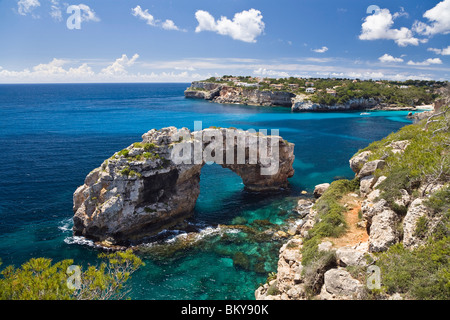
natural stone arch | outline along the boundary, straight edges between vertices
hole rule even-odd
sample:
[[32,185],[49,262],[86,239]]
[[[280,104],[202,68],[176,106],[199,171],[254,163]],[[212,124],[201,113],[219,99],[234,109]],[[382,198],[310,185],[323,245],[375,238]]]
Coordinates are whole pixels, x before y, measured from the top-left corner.
[[272,191],[287,187],[289,178],[295,173],[292,167],[294,159],[294,145],[277,136],[269,136],[259,133],[234,129],[217,128],[191,132],[186,128],[178,129],[173,127],[157,130],[153,129],[143,135],[143,141],[132,145],[116,153],[88,174],[83,185],[74,192],[74,233],[98,241],[108,240],[109,242],[126,244],[133,241],[138,241],[176,224],[192,215],[200,190],[200,171],[207,161],[211,160],[231,170],[240,176],[246,188],[253,191]]

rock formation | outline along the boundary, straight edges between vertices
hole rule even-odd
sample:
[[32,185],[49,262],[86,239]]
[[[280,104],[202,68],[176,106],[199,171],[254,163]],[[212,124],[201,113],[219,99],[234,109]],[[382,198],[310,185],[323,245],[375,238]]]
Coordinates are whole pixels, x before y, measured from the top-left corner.
[[192,215],[200,190],[199,186],[201,169],[208,161],[219,163],[222,167],[231,169],[241,177],[246,188],[255,191],[269,191],[287,187],[289,178],[295,173],[292,167],[294,159],[294,145],[277,136],[271,136],[234,129],[206,129],[191,133],[186,127],[179,130],[173,126],[159,130],[151,130],[142,136],[142,142],[136,143],[116,153],[87,175],[84,185],[80,186],[74,193],[74,233],[99,241],[106,241],[113,244],[125,244],[154,234],[179,222]]
[[193,82],[189,88],[185,92],[185,96],[188,98],[196,98],[210,100],[217,103],[232,104],[242,104],[264,106],[286,106],[291,107],[292,103],[292,98],[296,96],[292,93],[281,91],[263,91],[250,87],[237,87],[214,83],[204,82]]

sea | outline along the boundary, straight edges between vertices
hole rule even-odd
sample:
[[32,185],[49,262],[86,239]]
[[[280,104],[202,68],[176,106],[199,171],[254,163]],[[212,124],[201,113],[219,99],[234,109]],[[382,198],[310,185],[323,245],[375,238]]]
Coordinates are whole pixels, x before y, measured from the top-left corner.
[[355,176],[349,167],[349,159],[360,149],[410,123],[406,111],[370,111],[368,115],[360,112],[292,113],[290,108],[219,104],[183,97],[189,83],[153,83],[148,84],[22,84],[0,85],[0,258],[3,263],[0,269],[8,265],[19,266],[31,258],[44,257],[57,261],[69,258],[82,267],[101,264],[98,254],[104,251],[89,240],[72,235],[73,194],[77,187],[82,185],[87,174],[116,152],[141,139],[142,134],[150,130],[171,126],[194,129],[194,121],[201,121],[204,129],[213,126],[260,130],[278,129],[283,138],[295,144],[295,174],[290,180],[290,188],[271,194],[252,193],[245,190],[241,178],[229,170],[214,164],[204,166],[201,173],[201,188],[194,214],[187,222],[188,228],[166,230],[143,246],[137,253],[146,264],[133,274],[129,283],[129,298],[141,300],[229,300],[254,299],[254,291],[260,284],[265,282],[269,273],[276,272],[279,249],[286,240],[274,240],[273,233],[280,230],[285,231],[298,218],[294,208],[300,197],[311,197],[315,185]]

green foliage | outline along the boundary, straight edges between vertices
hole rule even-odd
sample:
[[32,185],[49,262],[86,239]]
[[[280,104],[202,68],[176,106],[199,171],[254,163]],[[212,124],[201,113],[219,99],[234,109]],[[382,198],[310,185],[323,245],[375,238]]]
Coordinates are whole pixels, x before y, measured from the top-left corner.
[[127,167],[123,168],[120,172],[122,175],[129,176],[129,175],[131,171],[130,167]]
[[426,216],[422,216],[417,220],[416,225],[416,227],[414,231],[414,236],[418,237],[423,239],[425,237],[428,230],[428,220]]
[[123,298],[126,293],[123,289],[126,282],[130,277],[143,263],[141,259],[133,254],[131,250],[109,254],[100,254],[99,258],[107,260],[98,267],[90,266],[83,272],[81,268],[80,281],[80,289],[70,289],[67,283],[69,279],[69,275],[67,272],[69,266],[73,265],[73,260],[65,260],[52,264],[52,259],[42,258],[34,258],[25,263],[17,269],[13,266],[8,266],[0,272],[0,300],[65,300],[74,299],[83,300],[87,299],[96,300],[105,300],[110,299]]
[[267,295],[277,295],[281,293],[277,287],[275,282],[274,284],[273,284],[269,287],[267,291]]
[[128,157],[129,151],[128,149],[124,149],[118,152],[118,154],[119,156]]
[[318,213],[319,220],[309,232],[311,237],[338,237],[344,233],[347,227],[345,219],[342,213],[346,210],[339,202],[343,195],[358,189],[359,185],[359,180],[349,180],[341,179],[333,182],[325,192],[318,200],[314,206]]
[[437,214],[441,212],[448,212],[450,209],[450,185],[448,185],[435,193],[426,201],[424,203],[427,207],[431,209],[433,214]]
[[143,146],[144,151],[148,152],[149,151],[153,150],[158,147],[157,146],[157,145],[153,143],[145,143]]
[[450,274],[449,269],[450,247],[450,238],[445,238],[438,241],[431,241],[426,245],[412,251],[406,249],[400,244],[392,245],[387,252],[380,254],[376,263],[381,269],[382,284],[390,294],[396,292],[402,293],[413,299],[439,299],[446,300],[450,299]]

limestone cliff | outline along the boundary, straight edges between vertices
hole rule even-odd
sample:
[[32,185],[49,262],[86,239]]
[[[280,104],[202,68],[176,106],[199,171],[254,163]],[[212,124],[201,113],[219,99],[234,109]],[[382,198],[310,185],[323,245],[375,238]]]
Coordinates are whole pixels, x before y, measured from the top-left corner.
[[[186,128],[178,129],[174,127],[157,130],[153,129],[142,136],[142,142],[136,143],[116,153],[87,175],[84,184],[74,192],[74,233],[99,241],[106,240],[110,243],[126,244],[132,241],[141,239],[167,228],[192,215],[200,189],[199,185],[201,169],[207,161],[214,161],[235,172],[241,177],[246,188],[256,191],[268,191],[277,190],[288,186],[288,178],[295,174],[292,166],[294,159],[294,145],[277,136],[271,136],[234,129],[205,129],[201,131],[191,132]],[[209,151],[212,159],[205,159],[204,154]],[[240,156],[241,163],[236,159]]]
[[[323,184],[316,187],[315,194],[320,196],[313,207],[313,201],[300,200],[296,210],[300,214],[295,235],[280,249],[277,273],[255,291],[255,299],[282,300],[314,299],[329,300],[374,299],[413,299],[422,297],[423,282],[440,289],[438,280],[441,276],[436,270],[448,268],[448,239],[450,224],[448,219],[450,190],[449,137],[450,110],[447,105],[441,112],[430,116],[422,122],[408,126],[359,152],[348,161],[356,179],[342,183]],[[430,252],[439,252],[443,258],[434,258],[437,262],[428,270],[421,259],[430,259],[427,254],[417,260],[410,258],[425,252],[429,248]],[[385,268],[380,275],[380,286],[374,292],[368,283],[369,276],[379,265]],[[335,213],[342,209],[342,217],[348,227],[340,236],[320,236],[332,229],[337,230],[343,225]],[[448,288],[442,295],[429,292],[427,299],[441,299],[449,294]],[[403,274],[396,279],[396,268],[403,268],[405,264],[412,264],[402,269]],[[352,185],[352,190],[340,190],[338,185]],[[391,246],[399,244],[403,251],[396,246],[391,256],[381,254],[389,254]],[[419,284],[417,288],[412,287],[415,280]],[[447,249],[437,250],[434,245]],[[404,284],[407,277],[409,282]]]
[[292,107],[292,99],[296,96],[290,92],[276,91],[263,91],[249,87],[237,87],[214,83],[204,82],[193,82],[189,88],[185,92],[185,96],[188,98],[195,98],[209,100],[217,103],[232,104],[242,104],[264,106],[283,106]]

